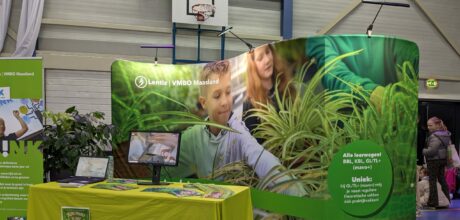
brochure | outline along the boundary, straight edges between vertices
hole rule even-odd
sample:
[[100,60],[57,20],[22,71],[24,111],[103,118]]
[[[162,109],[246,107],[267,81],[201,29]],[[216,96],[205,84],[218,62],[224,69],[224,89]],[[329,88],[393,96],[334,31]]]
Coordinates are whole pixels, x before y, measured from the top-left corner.
[[224,199],[228,198],[234,194],[233,191],[225,187],[212,184],[211,184],[191,183],[193,184],[188,184],[184,185],[184,188],[194,188],[203,191],[204,193],[203,197],[205,198]]
[[117,179],[108,180],[105,182],[110,183],[126,184],[137,184],[137,180],[133,179],[121,179],[115,178]]
[[104,189],[118,191],[123,191],[128,190],[135,189],[139,188],[136,186],[132,186],[123,184],[113,183],[103,183],[92,186],[91,188],[102,189]]
[[160,188],[147,188],[142,191],[145,192],[155,192],[168,193],[175,196],[180,197],[200,196],[203,194],[193,189],[174,188],[162,187],[158,187]]

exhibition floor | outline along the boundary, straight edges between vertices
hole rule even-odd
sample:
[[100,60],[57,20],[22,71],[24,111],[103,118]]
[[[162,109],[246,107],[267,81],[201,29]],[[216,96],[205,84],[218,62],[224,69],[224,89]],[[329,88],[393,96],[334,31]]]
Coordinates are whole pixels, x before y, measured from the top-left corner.
[[447,209],[429,210],[423,210],[422,212],[422,216],[415,219],[420,220],[455,220],[459,219],[460,215],[460,199],[454,199],[456,200],[452,200],[452,202],[451,207]]

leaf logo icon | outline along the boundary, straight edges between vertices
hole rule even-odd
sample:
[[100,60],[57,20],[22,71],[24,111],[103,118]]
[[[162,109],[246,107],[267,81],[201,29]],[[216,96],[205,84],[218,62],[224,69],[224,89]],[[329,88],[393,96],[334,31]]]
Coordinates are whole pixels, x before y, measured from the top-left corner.
[[135,85],[139,88],[145,88],[147,86],[148,82],[147,78],[143,76],[137,76],[135,79]]

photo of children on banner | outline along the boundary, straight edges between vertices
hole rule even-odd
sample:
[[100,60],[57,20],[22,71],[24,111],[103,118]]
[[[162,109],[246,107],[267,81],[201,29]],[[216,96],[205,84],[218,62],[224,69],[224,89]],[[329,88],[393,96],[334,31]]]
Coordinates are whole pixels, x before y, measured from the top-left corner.
[[[399,76],[397,66],[402,65],[404,61],[408,61],[414,66],[416,74],[418,71],[418,49],[417,45],[399,39],[380,36],[372,36],[372,38],[365,38],[358,35],[353,37],[345,35],[336,36],[332,36],[310,37],[306,43],[306,56],[311,60],[316,60],[315,68],[321,68],[329,61],[339,56],[353,51],[362,50],[358,55],[352,56],[339,61],[335,67],[327,74],[322,78],[322,85],[324,89],[333,90],[350,91],[352,90],[349,84],[362,88],[363,92],[367,93],[371,102],[379,108],[380,108],[382,96],[383,96],[384,86],[397,81]],[[402,60],[408,58],[412,60]]]
[[[2,101],[0,105],[0,149],[4,157],[8,156],[9,152],[9,148],[8,141],[17,140],[25,135],[29,131],[29,127],[21,115],[19,111],[15,108],[11,108],[15,102],[11,100]],[[24,118],[28,119],[27,116],[24,115]]]
[[27,125],[22,118],[21,118],[18,110],[13,110],[12,114],[17,121],[18,121],[21,127],[20,129],[14,132],[10,133],[6,135],[5,133],[6,127],[5,121],[4,119],[0,117],[0,140],[15,140],[21,137],[28,131],[28,127]]
[[19,99],[11,99],[9,100],[0,100],[0,140],[27,140],[32,139],[43,130],[42,117],[41,111],[43,111],[43,100]]
[[176,164],[176,160],[178,140],[178,134],[171,133],[143,132],[133,132],[131,138],[130,148],[128,158],[129,162],[135,163],[138,162],[138,163],[149,162],[154,155],[163,156],[164,163],[173,165]]
[[[252,51],[247,53],[247,72],[248,78],[246,100],[243,105],[244,121],[251,134],[253,134],[255,129],[260,123],[259,118],[252,116],[252,112],[248,110],[255,108],[262,108],[263,105],[270,104],[274,105],[278,109],[277,103],[275,99],[275,85],[277,85],[276,90],[280,93],[281,96],[286,92],[287,97],[295,96],[295,90],[290,81],[292,77],[290,72],[285,70],[281,70],[281,65],[275,54],[274,48],[272,44],[266,44],[256,48]],[[261,139],[257,139],[260,144],[264,141]]]
[[[231,163],[238,162],[243,162],[252,168],[259,178],[265,178],[269,175],[274,176],[278,173],[277,169],[280,165],[279,160],[272,154],[264,149],[250,133],[244,123],[235,116],[232,111],[233,100],[232,93],[230,66],[229,61],[224,60],[206,64],[200,74],[200,81],[215,80],[216,84],[200,86],[200,92],[199,101],[208,116],[206,120],[236,130],[236,132],[229,131],[215,126],[195,125],[183,131],[180,152],[181,158],[178,168],[167,169],[172,177],[185,177],[196,175],[200,178],[209,178],[214,179],[215,170]],[[282,192],[284,194],[302,196],[306,194],[305,189],[299,184],[292,184]],[[274,178],[274,183],[288,182],[295,177],[285,176]]]

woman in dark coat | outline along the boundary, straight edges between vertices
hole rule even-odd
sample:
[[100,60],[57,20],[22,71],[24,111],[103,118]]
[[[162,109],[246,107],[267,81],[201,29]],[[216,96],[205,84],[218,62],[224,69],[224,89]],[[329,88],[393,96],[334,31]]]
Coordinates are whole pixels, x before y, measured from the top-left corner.
[[428,202],[428,206],[433,207],[438,207],[438,197],[436,184],[439,182],[441,186],[443,192],[447,198],[451,198],[449,196],[448,187],[444,175],[445,168],[447,164],[448,146],[450,143],[450,139],[451,133],[447,129],[442,120],[436,117],[433,117],[428,120],[427,124],[430,135],[427,139],[427,144],[425,149],[423,149],[423,153],[426,159],[429,176],[430,193]]

